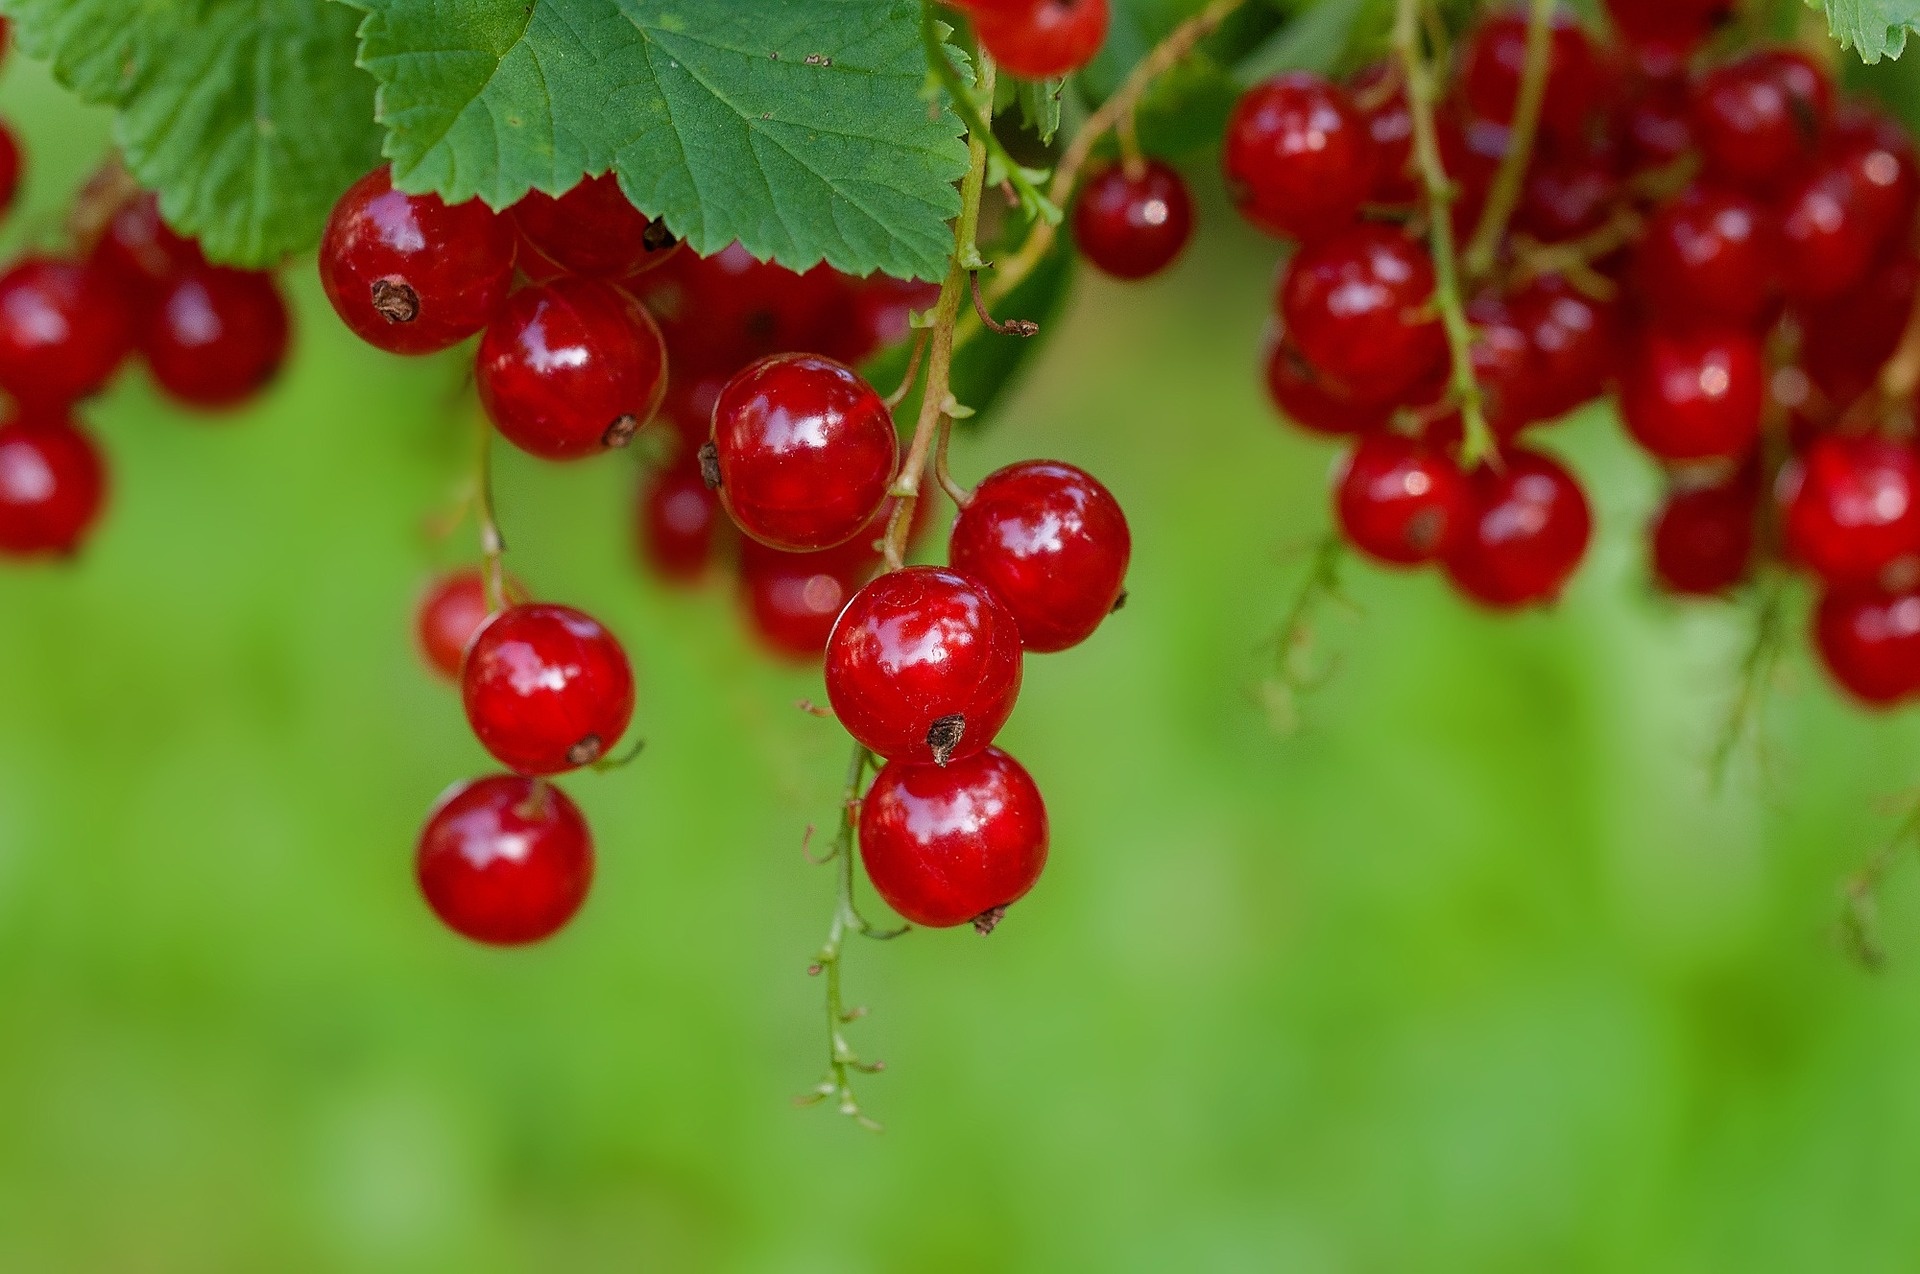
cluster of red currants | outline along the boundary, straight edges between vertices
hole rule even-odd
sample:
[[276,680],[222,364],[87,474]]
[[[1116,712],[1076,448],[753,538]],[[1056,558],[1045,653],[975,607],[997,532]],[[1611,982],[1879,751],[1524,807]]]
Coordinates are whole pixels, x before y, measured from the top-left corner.
[[1025,79],[1042,80],[1063,76],[1084,66],[1100,51],[1110,24],[1109,0],[953,0],[954,5],[968,14],[980,45],[1005,71]]
[[1229,122],[1223,163],[1233,200],[1254,225],[1298,244],[1280,279],[1266,358],[1266,384],[1281,414],[1309,431],[1353,438],[1336,478],[1332,505],[1344,538],[1369,557],[1395,567],[1437,562],[1464,595],[1498,609],[1552,601],[1579,563],[1592,533],[1589,505],[1574,475],[1520,436],[1613,389],[1628,434],[1667,470],[1670,492],[1650,531],[1654,578],[1671,594],[1723,596],[1770,562],[1807,572],[1822,586],[1814,642],[1837,682],[1878,705],[1920,695],[1920,463],[1911,440],[1915,373],[1892,357],[1912,331],[1920,272],[1912,238],[1920,183],[1912,142],[1893,121],[1860,103],[1838,104],[1826,71],[1792,48],[1764,48],[1716,65],[1698,65],[1700,45],[1724,13],[1710,0],[1611,0],[1615,44],[1599,45],[1567,17],[1553,19],[1537,137],[1519,173],[1510,219],[1488,253],[1466,252],[1471,366],[1497,454],[1468,472],[1461,467],[1461,394],[1435,298],[1435,263],[1414,232],[1433,215],[1445,215],[1459,240],[1476,237],[1508,147],[1526,59],[1526,20],[1512,13],[1487,16],[1464,41],[1434,123],[1451,202],[1437,209],[1423,187],[1405,81],[1395,65],[1371,66],[1343,86],[1309,74],[1283,74],[1246,92]]

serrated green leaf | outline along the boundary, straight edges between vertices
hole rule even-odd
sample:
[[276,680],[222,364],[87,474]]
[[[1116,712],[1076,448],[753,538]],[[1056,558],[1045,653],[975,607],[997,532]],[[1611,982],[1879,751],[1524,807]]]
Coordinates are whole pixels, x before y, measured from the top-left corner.
[[1824,0],[1808,0],[1810,7],[1825,9],[1832,35],[1843,47],[1854,49],[1865,63],[1872,64],[1886,58],[1899,58],[1904,50],[1909,31],[1920,30],[1920,0]]
[[114,137],[133,176],[160,195],[163,214],[176,228],[198,237],[210,258],[260,266],[315,243],[334,200],[352,181],[379,164],[379,132],[373,121],[374,82],[354,65],[354,14],[325,0],[3,0],[0,9],[14,21],[22,50],[50,62],[57,79],[87,101],[115,106]]
[[1242,84],[1250,84],[1287,70],[1308,70],[1324,74],[1340,72],[1365,36],[1378,36],[1387,29],[1391,7],[1387,0],[1321,0],[1306,6],[1236,66],[1236,75]]
[[927,75],[914,0],[538,0],[349,0],[368,14],[361,27],[361,62],[379,81],[378,111],[398,184],[456,200],[476,196],[504,208],[535,187],[556,194],[588,175],[614,170],[630,200],[706,254],[739,240],[752,254],[803,270],[823,259],[844,272],[937,278],[944,273],[966,154],[957,118],[922,95]]
[[1042,145],[1050,143],[1060,127],[1062,109],[1061,98],[1065,81],[1061,79],[1039,80],[1011,80],[1015,87],[1015,95],[1025,126],[1032,131]]

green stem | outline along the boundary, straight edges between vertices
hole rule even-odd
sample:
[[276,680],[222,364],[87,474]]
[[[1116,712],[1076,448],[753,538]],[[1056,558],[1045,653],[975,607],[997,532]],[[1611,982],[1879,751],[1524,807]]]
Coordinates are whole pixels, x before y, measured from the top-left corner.
[[483,591],[489,612],[497,612],[507,605],[503,559],[505,544],[498,525],[494,501],[492,477],[493,428],[484,411],[476,409],[477,439],[475,481],[475,502],[483,564]]
[[1473,235],[1463,257],[1463,269],[1469,281],[1482,279],[1492,271],[1509,221],[1518,204],[1527,167],[1536,137],[1551,63],[1553,0],[1530,0],[1525,59],[1506,151],[1499,165]]
[[984,107],[977,104],[974,93],[964,82],[947,54],[932,0],[923,0],[921,15],[921,34],[928,64],[947,92],[955,110],[967,128],[970,143],[982,143],[1002,168],[1030,217],[1053,225],[1062,219],[1061,210],[1034,183],[1027,171],[1018,164],[991,131],[990,122],[993,99],[993,82],[984,51],[979,56],[981,70],[977,78]]

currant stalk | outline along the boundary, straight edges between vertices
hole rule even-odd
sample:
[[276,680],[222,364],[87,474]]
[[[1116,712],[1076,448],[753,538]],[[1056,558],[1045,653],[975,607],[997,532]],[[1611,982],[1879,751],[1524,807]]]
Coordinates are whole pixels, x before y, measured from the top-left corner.
[[1507,225],[1520,200],[1523,182],[1539,126],[1551,61],[1554,0],[1530,0],[1524,63],[1507,146],[1495,174],[1474,233],[1463,254],[1462,265],[1468,279],[1484,278],[1493,268]]
[[1912,844],[1920,844],[1920,799],[1914,799],[1890,838],[1847,879],[1842,888],[1843,906],[1840,920],[1842,940],[1855,959],[1867,969],[1877,971],[1884,967],[1887,955],[1879,933],[1878,892],[1901,850]]

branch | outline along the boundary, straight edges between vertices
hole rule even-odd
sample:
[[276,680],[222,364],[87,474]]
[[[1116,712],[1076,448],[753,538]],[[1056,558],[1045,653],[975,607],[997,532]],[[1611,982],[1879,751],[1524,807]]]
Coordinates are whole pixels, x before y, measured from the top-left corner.
[[1520,198],[1524,178],[1536,136],[1551,63],[1553,0],[1530,0],[1525,60],[1506,150],[1501,159],[1471,241],[1464,254],[1463,267],[1468,279],[1483,279],[1494,267],[1503,234]]

